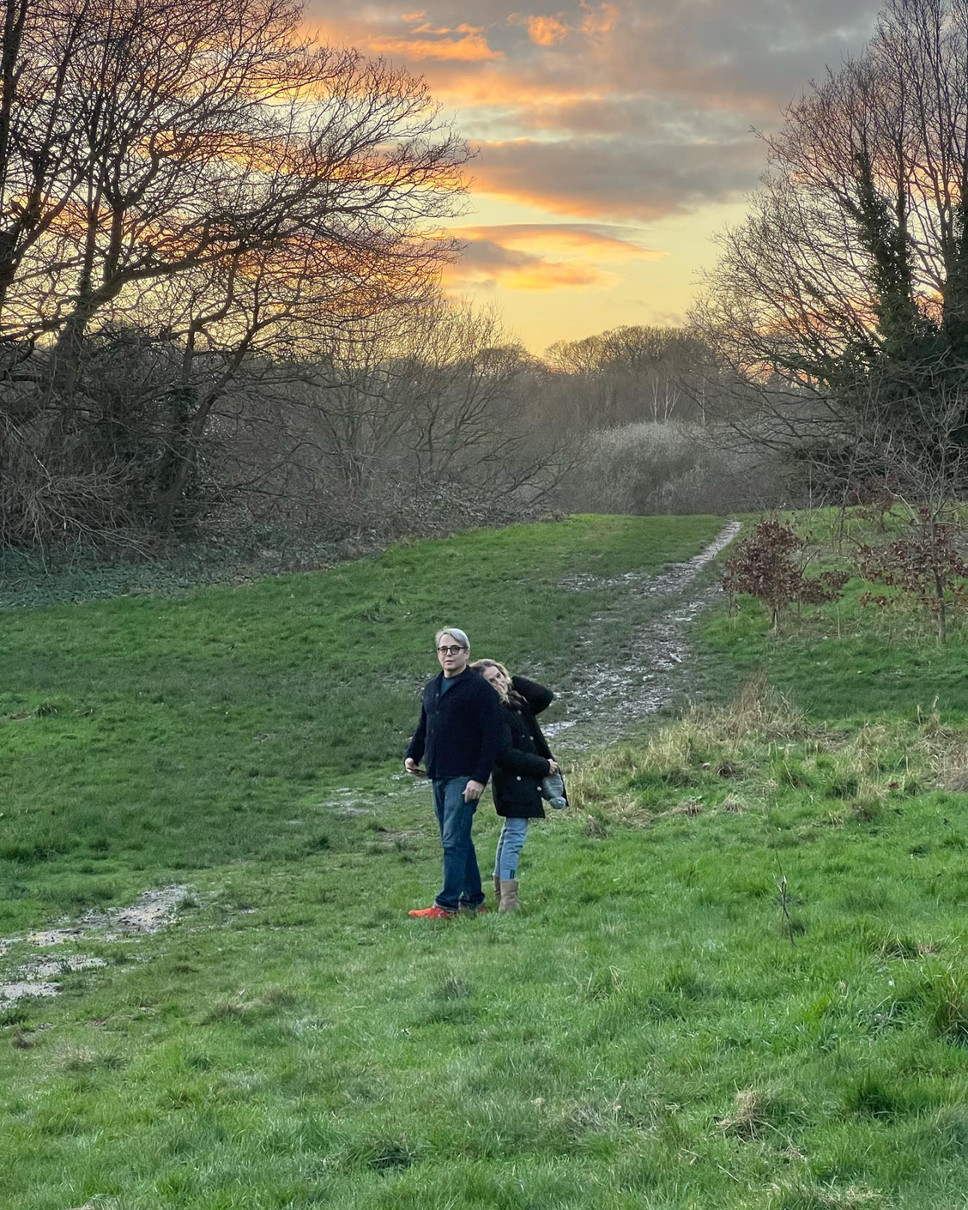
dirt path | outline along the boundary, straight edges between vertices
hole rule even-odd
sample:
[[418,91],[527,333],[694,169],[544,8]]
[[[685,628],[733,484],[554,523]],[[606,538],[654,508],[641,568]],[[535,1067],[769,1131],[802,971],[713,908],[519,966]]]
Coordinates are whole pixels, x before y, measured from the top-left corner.
[[662,600],[664,607],[647,622],[635,628],[608,661],[583,665],[582,651],[596,645],[593,632],[575,646],[575,661],[580,670],[576,686],[560,694],[558,712],[565,711],[567,718],[542,727],[547,735],[556,737],[557,749],[575,751],[613,741],[673,699],[682,686],[690,652],[687,628],[705,608],[722,597],[718,582],[695,589],[695,582],[701,571],[734,539],[742,526],[730,521],[702,552],[656,577],[634,572],[612,580],[578,576],[563,582],[563,588],[576,592],[610,588],[622,590],[611,610],[592,619],[592,628],[622,619],[624,602],[629,594],[639,594]]

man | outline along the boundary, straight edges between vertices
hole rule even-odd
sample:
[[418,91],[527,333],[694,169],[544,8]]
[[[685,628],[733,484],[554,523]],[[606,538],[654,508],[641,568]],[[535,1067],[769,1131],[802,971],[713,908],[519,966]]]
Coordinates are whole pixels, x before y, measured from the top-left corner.
[[484,894],[471,832],[475,810],[502,744],[504,721],[499,697],[478,672],[468,667],[470,648],[466,632],[453,626],[437,631],[434,644],[442,672],[425,686],[419,724],[406,754],[405,769],[414,775],[424,755],[428,777],[432,778],[435,809],[440,830],[443,853],[443,886],[430,908],[409,911],[411,917],[438,919],[453,917],[458,910],[483,911]]

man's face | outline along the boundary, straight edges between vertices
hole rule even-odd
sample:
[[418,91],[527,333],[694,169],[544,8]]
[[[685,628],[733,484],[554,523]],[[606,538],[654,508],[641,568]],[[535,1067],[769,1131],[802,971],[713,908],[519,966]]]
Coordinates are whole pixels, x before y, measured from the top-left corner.
[[446,678],[459,675],[466,669],[469,658],[469,649],[463,646],[448,632],[444,632],[440,637],[437,647],[437,657]]

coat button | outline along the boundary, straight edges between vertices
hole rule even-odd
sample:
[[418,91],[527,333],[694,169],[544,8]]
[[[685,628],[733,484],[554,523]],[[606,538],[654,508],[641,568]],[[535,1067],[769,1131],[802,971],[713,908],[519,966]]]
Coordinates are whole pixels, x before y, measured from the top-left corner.
[[521,780],[521,776],[519,775],[517,775],[516,778],[516,780]]

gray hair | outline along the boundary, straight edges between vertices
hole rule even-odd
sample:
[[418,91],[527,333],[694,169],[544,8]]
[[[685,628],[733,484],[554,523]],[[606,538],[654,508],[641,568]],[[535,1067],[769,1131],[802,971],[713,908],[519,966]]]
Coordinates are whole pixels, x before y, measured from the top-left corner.
[[445,635],[450,635],[463,647],[469,650],[470,646],[469,640],[467,634],[461,629],[454,627],[444,627],[437,631],[435,638],[435,645],[439,645],[441,638]]

